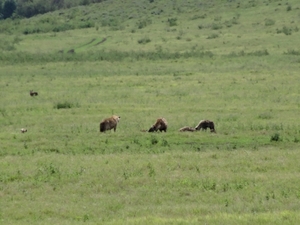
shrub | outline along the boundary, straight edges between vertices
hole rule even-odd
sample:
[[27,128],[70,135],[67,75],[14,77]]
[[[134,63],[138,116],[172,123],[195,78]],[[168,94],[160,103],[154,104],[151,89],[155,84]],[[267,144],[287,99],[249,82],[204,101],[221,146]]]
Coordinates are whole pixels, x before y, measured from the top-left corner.
[[222,29],[222,25],[218,23],[213,23],[211,26],[212,29],[215,30]]
[[292,34],[292,30],[289,28],[285,26],[284,26],[282,30],[282,32],[286,35],[291,35]]
[[277,141],[275,142],[281,141],[280,136],[280,134],[278,133],[273,133],[275,134],[271,135],[270,141]]
[[230,20],[226,20],[224,23],[226,27],[230,27],[234,25],[238,24],[238,18],[234,17]]
[[74,104],[74,103],[67,101],[63,101],[65,102],[59,102],[54,105],[54,108],[59,109],[66,109],[75,107],[79,107],[79,104],[78,103]]
[[151,143],[152,145],[156,145],[158,142],[157,138],[155,136],[151,136]]
[[67,24],[62,24],[54,26],[52,30],[54,32],[59,32],[68,30],[75,29],[75,27],[73,25],[69,24],[65,23]]
[[177,18],[168,18],[169,27],[170,26],[177,26]]
[[205,14],[201,14],[203,15],[195,15],[191,17],[191,20],[202,19],[206,18],[207,15]]
[[291,35],[292,33],[292,29],[287,27],[288,26],[282,26],[284,27],[280,30],[281,29],[277,29],[277,33],[284,33],[286,35]]
[[16,49],[15,46],[15,44],[11,42],[3,40],[2,41],[0,44],[0,50],[8,51],[12,51]]
[[215,33],[211,34],[206,38],[209,39],[214,39],[219,37],[219,35]]
[[247,53],[247,55],[254,56],[264,56],[269,55],[268,50],[266,49],[264,50],[258,50],[253,52]]
[[147,37],[144,38],[138,40],[139,45],[140,44],[146,44],[152,41]]
[[271,119],[272,117],[273,116],[269,113],[263,113],[259,115],[258,118],[261,119]]
[[284,52],[284,54],[289,55],[300,55],[300,51],[298,50],[290,49],[286,52]]
[[82,29],[83,28],[90,28],[95,26],[95,23],[92,21],[86,21],[82,22],[78,24],[78,28]]
[[275,21],[271,19],[265,19],[265,26],[271,26],[275,24]]
[[106,18],[101,21],[101,26],[105,27],[106,26],[111,27],[115,27],[119,25],[120,23],[117,19],[113,18]]
[[138,29],[141,29],[151,24],[152,22],[152,20],[150,19],[144,19],[139,21],[138,20],[137,25]]

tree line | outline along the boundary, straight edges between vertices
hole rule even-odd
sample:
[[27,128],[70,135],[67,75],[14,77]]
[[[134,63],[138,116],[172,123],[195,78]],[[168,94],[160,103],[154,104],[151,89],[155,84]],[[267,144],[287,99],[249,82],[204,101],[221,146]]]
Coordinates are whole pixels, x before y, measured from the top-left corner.
[[15,18],[21,17],[22,18],[27,18],[32,17],[39,14],[42,14],[56,10],[69,8],[81,5],[86,5],[94,3],[98,3],[106,0],[0,0],[0,19]]

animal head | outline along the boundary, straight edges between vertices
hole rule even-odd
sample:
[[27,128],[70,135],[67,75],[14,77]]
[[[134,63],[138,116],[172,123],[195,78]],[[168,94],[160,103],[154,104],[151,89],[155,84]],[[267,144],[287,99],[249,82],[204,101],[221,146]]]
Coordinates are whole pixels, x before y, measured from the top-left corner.
[[148,132],[152,132],[156,131],[155,127],[153,126],[149,128],[151,129],[148,130]]
[[118,122],[120,121],[120,116],[115,115],[111,116]]

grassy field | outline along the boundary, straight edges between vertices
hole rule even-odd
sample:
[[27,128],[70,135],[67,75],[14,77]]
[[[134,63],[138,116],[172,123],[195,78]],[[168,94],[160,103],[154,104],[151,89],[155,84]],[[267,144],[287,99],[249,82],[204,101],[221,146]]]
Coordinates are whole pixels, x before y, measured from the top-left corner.
[[[0,73],[0,220],[3,224],[257,224],[296,224],[300,222],[299,209],[300,190],[299,171],[299,147],[300,135],[299,112],[300,107],[299,70],[300,57],[298,27],[300,8],[298,1],[251,1],[240,3],[236,1],[139,1],[126,0],[119,3],[112,1],[41,15],[33,18],[0,21],[1,38]],[[184,126],[196,126],[201,119],[209,119],[214,121],[217,133],[204,132],[182,133],[177,130]],[[122,116],[116,132],[99,133],[99,124],[101,120],[114,114]],[[169,125],[167,133],[145,133],[158,117],[165,117]],[[30,90],[38,91],[38,96],[32,97],[28,94]],[[28,133],[21,133],[20,128],[26,128]]]

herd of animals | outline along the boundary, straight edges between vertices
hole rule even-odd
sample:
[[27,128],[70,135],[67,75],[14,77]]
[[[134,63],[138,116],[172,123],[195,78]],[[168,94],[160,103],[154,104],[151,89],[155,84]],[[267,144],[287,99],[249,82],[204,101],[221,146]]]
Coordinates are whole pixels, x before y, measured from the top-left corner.
[[[211,132],[216,132],[214,124],[214,122],[209,120],[201,120],[195,128],[187,126],[185,126],[179,129],[180,132],[184,132],[189,131],[187,132],[192,132],[200,130],[207,130],[207,128],[209,128]],[[100,132],[104,132],[108,130],[112,130],[116,131],[117,125],[120,120],[120,116],[114,115],[112,117],[106,118],[100,122]],[[158,118],[154,124],[149,128],[148,132],[155,132],[159,131],[162,132],[166,132],[168,127],[167,119],[163,118]]]
[[[211,132],[216,132],[214,122],[210,120],[201,120],[196,127],[193,127],[185,126],[179,129],[180,132],[192,132],[202,130],[207,130],[207,128],[209,128]],[[120,116],[115,115],[111,116],[111,117],[103,119],[100,123],[100,132],[106,132],[104,131],[112,130],[116,131],[117,125],[120,120]],[[167,132],[168,124],[166,119],[164,118],[158,118],[154,124],[149,128],[148,132],[158,132],[156,131],[164,132],[162,131]],[[30,92],[30,96],[37,96],[39,92],[34,92],[32,89]],[[22,134],[23,133],[27,132],[27,129],[23,128],[21,130]]]

